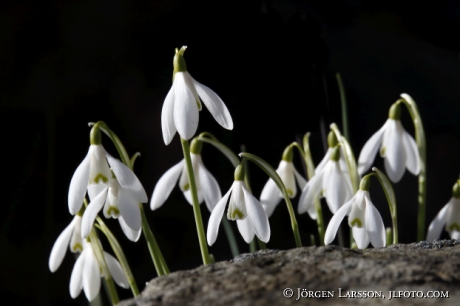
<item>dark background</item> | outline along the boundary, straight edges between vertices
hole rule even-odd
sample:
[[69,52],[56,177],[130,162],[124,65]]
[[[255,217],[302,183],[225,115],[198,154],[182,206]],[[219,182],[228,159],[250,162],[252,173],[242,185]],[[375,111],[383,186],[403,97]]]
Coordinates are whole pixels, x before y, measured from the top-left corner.
[[[418,104],[425,125],[428,147],[427,225],[450,197],[452,186],[459,175],[460,133],[460,81],[459,42],[460,10],[456,1],[436,1],[429,4],[405,5],[398,1],[295,1],[273,1],[267,5],[257,1],[164,1],[5,1],[0,4],[0,109],[3,153],[2,210],[0,217],[0,289],[15,305],[40,305],[87,304],[83,292],[75,301],[71,299],[68,289],[74,259],[68,253],[59,270],[53,274],[48,270],[48,259],[53,243],[72,218],[68,213],[67,194],[71,177],[89,148],[89,122],[103,120],[118,134],[130,154],[141,152],[134,169],[150,196],[160,175],[183,158],[177,135],[167,148],[162,141],[160,117],[163,101],[171,85],[173,48],[189,45],[185,55],[191,76],[219,93],[231,112],[235,126],[233,132],[222,129],[205,108],[201,112],[198,132],[210,131],[238,154],[243,143],[249,152],[260,156],[277,168],[284,147],[310,130],[314,161],[318,164],[324,153],[319,122],[342,124],[335,73],[340,71],[345,85],[349,104],[351,142],[356,158],[366,140],[385,123],[389,106],[404,92],[410,94]],[[172,271],[197,267],[201,261],[191,207],[176,187],[167,203],[154,213],[145,205],[149,221]],[[417,179],[406,172],[400,183],[394,185],[398,203],[400,241],[406,243],[416,241]],[[143,237],[135,245],[122,235],[117,220],[107,220],[123,245],[140,289],[155,273]],[[285,249],[295,247],[286,210],[282,203],[270,220],[273,235],[267,247]],[[215,149],[205,145],[202,155],[206,166],[217,178],[224,194],[233,182],[233,168]],[[374,182],[370,193],[387,226],[391,225],[387,205],[380,187]],[[307,245],[317,226],[306,214],[298,217],[303,243]],[[211,250],[218,261],[231,258],[223,230]],[[268,177],[259,169],[250,167],[253,193],[258,196]],[[402,124],[413,135],[413,128],[407,112],[403,109]],[[104,137],[105,149],[116,155],[115,147]],[[120,298],[130,298],[130,291],[119,289]],[[249,250],[237,232],[241,251]],[[203,208],[205,226],[210,212]],[[375,165],[383,169],[383,162],[377,157]],[[296,156],[296,165],[301,168],[300,158]]]

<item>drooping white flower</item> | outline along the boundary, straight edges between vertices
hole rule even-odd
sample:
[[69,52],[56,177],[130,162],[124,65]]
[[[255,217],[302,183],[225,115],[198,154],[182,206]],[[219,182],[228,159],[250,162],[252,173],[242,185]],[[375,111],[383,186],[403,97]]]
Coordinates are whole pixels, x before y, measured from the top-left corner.
[[361,176],[372,166],[377,150],[384,159],[384,163],[386,172],[391,181],[395,183],[399,181],[402,177],[406,168],[410,172],[415,175],[418,175],[420,171],[420,159],[417,145],[414,139],[410,134],[406,132],[401,123],[400,119],[400,108],[399,104],[394,104],[390,109],[390,115],[383,127],[378,130],[366,143],[362,149],[358,161],[358,171]]
[[[151,199],[150,206],[152,210],[154,210],[162,206],[169,196],[177,181],[179,182],[179,186],[188,202],[193,205],[187,171],[185,161],[183,160],[171,168],[160,178],[155,187]],[[214,207],[221,197],[221,191],[217,182],[213,175],[206,169],[202,160],[201,154],[190,153],[197,191],[200,205],[204,200],[209,211],[212,212]]]
[[130,191],[133,196],[141,203],[147,203],[147,196],[143,187],[135,174],[125,165],[107,153],[101,144],[91,144],[88,153],[76,170],[71,180],[68,198],[69,210],[72,215],[76,214],[82,207],[84,198],[87,190],[91,202],[102,191],[108,187],[110,179],[112,175],[110,169],[111,168],[121,186],[125,189]]
[[353,236],[359,249],[365,249],[370,241],[374,247],[383,247],[386,243],[385,228],[380,214],[371,201],[369,191],[360,189],[354,196],[354,197],[338,209],[331,219],[326,230],[324,241],[325,245],[330,244],[334,239],[341,222],[346,215],[348,215],[348,223],[350,227],[352,227]]
[[[82,289],[83,289],[88,300],[91,301],[96,297],[99,292],[101,283],[101,277],[105,277],[104,276],[90,242],[85,241],[83,251],[76,261],[71,275],[70,284],[70,294],[72,298],[78,297]],[[104,251],[103,253],[109,271],[115,282],[122,288],[129,288],[129,284],[120,264],[113,256]]]
[[460,187],[457,181],[453,188],[452,197],[444,207],[443,207],[430,224],[429,229],[428,227],[427,241],[431,241],[440,238],[441,233],[444,227],[448,231],[452,239],[460,239]]
[[123,188],[115,177],[111,176],[109,180],[109,184],[92,199],[83,215],[82,222],[82,237],[87,238],[99,211],[104,207],[103,211],[105,218],[118,218],[121,227],[126,236],[132,241],[137,241],[140,236],[142,219],[139,204],[143,200],[147,200],[146,195],[137,194],[129,189]]
[[208,225],[207,236],[207,241],[210,246],[213,245],[217,237],[219,227],[227,202],[229,203],[227,214],[228,220],[236,220],[239,231],[246,243],[250,243],[253,239],[255,234],[262,242],[268,242],[270,238],[270,228],[267,215],[261,204],[251,193],[247,188],[244,181],[244,173],[242,169],[242,165],[239,165],[235,171],[235,180],[230,189],[217,204],[211,214]]
[[308,212],[312,219],[317,219],[317,213],[314,204],[314,200],[323,196],[325,197],[330,211],[335,214],[340,207],[353,196],[352,186],[350,177],[347,172],[343,171],[340,166],[340,147],[336,146],[333,150],[328,161],[324,165],[321,171],[316,173],[303,189],[299,202],[298,213],[301,214]]
[[230,113],[221,98],[211,89],[193,79],[191,75],[188,73],[183,55],[186,48],[185,46],[178,50],[176,48],[176,53],[174,59],[174,69],[173,84],[164,101],[161,118],[163,137],[165,144],[168,145],[177,131],[182,138],[187,140],[193,137],[198,127],[199,116],[199,112],[202,108],[200,98],[217,122],[223,127],[230,130],[233,129],[233,122]]
[[83,248],[83,241],[81,235],[81,218],[79,215],[75,215],[72,221],[64,230],[59,236],[56,241],[52,249],[49,260],[49,268],[51,272],[55,272],[59,268],[66,253],[67,246],[70,250],[70,251],[74,253],[78,252],[82,252]]
[[[307,182],[297,170],[296,170],[292,161],[288,161],[282,160],[279,165],[276,171],[280,177],[284,184],[286,188],[290,198],[294,198],[297,193],[296,182],[302,190],[307,183]],[[260,201],[268,216],[270,217],[276,207],[279,203],[283,197],[281,192],[275,182],[270,178],[265,185],[261,193]]]

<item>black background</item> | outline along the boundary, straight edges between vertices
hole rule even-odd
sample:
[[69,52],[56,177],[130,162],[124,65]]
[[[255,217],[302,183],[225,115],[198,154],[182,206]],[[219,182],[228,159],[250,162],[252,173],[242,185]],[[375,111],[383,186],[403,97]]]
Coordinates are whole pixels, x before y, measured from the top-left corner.
[[[227,104],[235,125],[233,132],[220,127],[205,108],[201,111],[198,132],[210,131],[238,154],[243,143],[248,151],[260,156],[277,168],[284,147],[310,130],[314,161],[318,164],[324,153],[319,124],[322,119],[327,126],[334,121],[341,126],[340,108],[335,73],[341,72],[349,104],[351,142],[356,158],[366,140],[385,123],[389,106],[404,92],[410,94],[418,104],[425,125],[428,147],[427,225],[450,197],[452,186],[459,175],[460,131],[460,72],[458,31],[460,23],[460,10],[455,0],[404,5],[399,1],[289,1],[273,1],[268,5],[261,5],[260,1],[5,1],[0,4],[0,107],[3,167],[2,192],[2,212],[0,216],[0,288],[13,304],[30,305],[87,304],[83,293],[73,302],[68,290],[74,260],[68,253],[59,270],[53,274],[48,270],[48,258],[54,241],[72,219],[68,212],[67,195],[71,177],[89,148],[89,122],[103,120],[118,134],[130,154],[141,152],[134,169],[150,196],[160,175],[183,158],[178,137],[166,148],[161,137],[161,107],[171,85],[173,48],[188,46],[185,56],[189,71],[195,79],[216,91]],[[150,223],[172,271],[197,267],[201,262],[191,207],[176,187],[168,202],[154,213],[145,205]],[[406,243],[416,241],[417,179],[406,172],[400,183],[394,185],[398,203],[400,241]],[[117,221],[107,220],[108,225],[118,234],[141,290],[155,274],[143,237],[136,243],[129,242],[121,233]],[[269,248],[289,249],[295,246],[286,209],[282,203],[270,220],[272,232]],[[203,159],[207,167],[218,179],[224,194],[233,182],[233,168],[214,148],[204,145]],[[382,215],[386,226],[391,226],[387,204],[379,185],[374,181],[370,195]],[[306,246],[317,225],[306,215],[297,216],[303,241]],[[216,243],[210,250],[218,260],[230,259],[230,253],[222,231]],[[268,178],[259,169],[250,167],[253,192],[257,197]],[[407,112],[403,109],[402,124],[413,135],[413,128]],[[117,154],[112,144],[104,137],[104,147],[113,154]],[[119,289],[120,298],[130,298],[130,291]],[[241,251],[249,250],[237,232]],[[203,208],[205,226],[210,213]],[[377,157],[375,165],[383,169],[383,162]],[[296,156],[296,165],[301,168],[300,158]]]

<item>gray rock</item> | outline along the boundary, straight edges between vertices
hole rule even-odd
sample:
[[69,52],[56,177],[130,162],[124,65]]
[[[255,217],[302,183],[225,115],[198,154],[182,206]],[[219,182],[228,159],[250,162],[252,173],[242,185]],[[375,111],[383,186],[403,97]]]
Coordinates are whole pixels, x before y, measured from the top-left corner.
[[[436,241],[394,245],[384,248],[361,250],[349,249],[331,245],[319,247],[304,247],[285,251],[271,250],[264,250],[251,254],[242,254],[228,262],[221,262],[187,271],[178,271],[165,276],[152,279],[138,298],[120,302],[122,306],[145,305],[297,305],[303,304],[314,305],[432,305],[436,304],[449,305],[460,305],[460,240],[438,240]],[[293,296],[289,298],[284,297],[282,293],[289,293],[291,288]],[[302,298],[302,292],[307,296]]]

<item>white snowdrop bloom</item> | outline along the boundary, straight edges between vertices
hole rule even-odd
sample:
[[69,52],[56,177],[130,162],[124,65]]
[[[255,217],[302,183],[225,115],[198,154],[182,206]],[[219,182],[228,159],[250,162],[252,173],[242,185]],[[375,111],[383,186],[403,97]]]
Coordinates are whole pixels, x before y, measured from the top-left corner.
[[221,98],[212,90],[206,86],[194,80],[187,70],[183,54],[186,49],[185,45],[179,50],[176,49],[176,53],[173,61],[174,67],[173,84],[165,99],[162,110],[161,119],[163,138],[166,145],[169,144],[177,131],[182,139],[188,140],[194,136],[198,126],[199,116],[199,112],[202,108],[200,98],[217,122],[223,127],[230,130],[233,130],[233,122],[230,113]]
[[429,229],[428,227],[427,241],[431,241],[439,238],[444,227],[446,231],[448,231],[452,239],[460,239],[460,187],[458,181],[453,188],[452,197],[444,207],[443,207],[430,224]]
[[226,206],[228,201],[227,219],[232,220],[236,220],[239,231],[246,243],[250,243],[253,239],[255,234],[262,242],[268,242],[270,238],[270,228],[267,215],[261,204],[251,193],[247,188],[244,181],[244,175],[243,166],[239,165],[235,171],[235,180],[230,189],[217,204],[211,214],[208,225],[207,236],[207,241],[210,246],[213,245],[217,237],[220,223]]
[[[192,205],[193,204],[185,161],[183,160],[171,168],[160,178],[155,187],[151,199],[150,206],[152,210],[157,209],[162,206],[169,196],[176,183],[178,182],[180,188],[188,202]],[[197,153],[194,149],[195,139],[191,146],[191,159],[193,168],[199,203],[205,202],[208,209],[211,213],[216,204],[221,198],[221,191],[217,182],[213,175],[205,167],[200,153]]]
[[72,221],[64,230],[59,236],[54,244],[50,255],[49,262],[49,268],[51,272],[55,272],[59,268],[66,253],[67,246],[70,250],[70,251],[74,253],[78,252],[82,252],[83,248],[83,241],[81,235],[81,218],[78,214],[74,216]]
[[88,153],[76,170],[71,180],[68,198],[69,210],[72,215],[76,214],[82,207],[84,198],[87,190],[91,202],[103,191],[109,187],[109,181],[112,176],[110,169],[113,171],[120,185],[124,190],[128,190],[132,196],[139,202],[144,203],[148,201],[147,196],[143,187],[136,175],[124,164],[107,153],[100,143],[98,144],[91,144]]
[[303,189],[299,202],[298,213],[301,214],[308,212],[312,219],[317,219],[317,213],[314,204],[314,200],[323,196],[325,197],[330,211],[335,214],[340,207],[353,196],[352,186],[350,177],[347,172],[343,171],[340,166],[340,147],[336,146],[333,150],[328,161],[325,164],[321,171],[316,173]]
[[[296,170],[292,161],[292,148],[288,147],[283,154],[282,159],[276,171],[280,177],[284,184],[288,193],[290,198],[294,198],[297,193],[296,181],[299,186],[302,190],[307,183],[305,178]],[[283,197],[283,195],[274,181],[270,178],[265,185],[261,193],[260,201],[268,216],[270,217],[276,207],[279,203]]]
[[385,228],[380,214],[371,201],[368,190],[359,189],[353,198],[340,207],[331,219],[326,229],[324,241],[325,245],[330,244],[334,239],[338,229],[344,217],[348,214],[348,225],[352,228],[353,236],[359,249],[365,249],[370,241],[375,248],[385,246],[386,242]]
[[373,163],[378,150],[382,158],[384,158],[384,164],[386,172],[391,181],[395,183],[399,182],[403,175],[406,169],[414,175],[418,175],[420,171],[420,159],[417,144],[412,136],[406,132],[401,123],[400,118],[400,104],[393,104],[389,113],[389,117],[385,123],[366,143],[362,149],[358,161],[358,171],[361,176],[373,165]]
[[145,194],[137,194],[131,190],[122,187],[116,177],[112,176],[109,180],[109,184],[92,199],[83,215],[82,222],[82,237],[84,238],[88,237],[94,222],[100,210],[104,207],[103,211],[105,218],[117,218],[124,233],[132,241],[136,241],[139,239],[141,231],[141,222],[142,222],[139,204],[142,201],[146,202],[147,198]]
[[[77,298],[83,289],[88,300],[91,301],[96,297],[99,292],[101,284],[101,277],[105,277],[104,276],[90,242],[85,241],[84,244],[83,251],[76,261],[71,275],[70,284],[70,294],[72,298]],[[129,283],[125,275],[119,262],[111,255],[104,251],[103,253],[109,271],[113,279],[121,288],[129,288]]]

